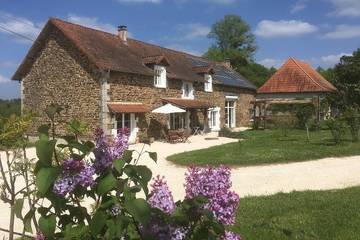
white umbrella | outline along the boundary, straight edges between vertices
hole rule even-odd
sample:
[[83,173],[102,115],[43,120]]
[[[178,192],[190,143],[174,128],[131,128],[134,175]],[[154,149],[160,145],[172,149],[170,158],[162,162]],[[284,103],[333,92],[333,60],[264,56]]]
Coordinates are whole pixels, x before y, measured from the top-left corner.
[[154,113],[170,114],[171,113],[182,113],[186,112],[185,110],[168,103],[168,104],[162,106],[151,111]]

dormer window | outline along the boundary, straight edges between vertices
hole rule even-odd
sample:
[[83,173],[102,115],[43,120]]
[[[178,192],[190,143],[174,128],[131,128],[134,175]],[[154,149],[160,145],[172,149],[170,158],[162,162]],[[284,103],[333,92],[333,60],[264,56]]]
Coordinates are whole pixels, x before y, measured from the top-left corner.
[[155,72],[154,79],[154,86],[158,88],[166,88],[167,83],[166,80],[166,67],[164,66],[159,65],[155,65],[154,68],[154,74]]
[[204,89],[205,92],[211,92],[213,91],[212,82],[212,75],[208,74],[203,75],[205,76],[205,80]]
[[182,90],[183,94],[182,93],[182,98],[189,99],[194,99],[194,91],[193,84],[190,82],[183,82]]

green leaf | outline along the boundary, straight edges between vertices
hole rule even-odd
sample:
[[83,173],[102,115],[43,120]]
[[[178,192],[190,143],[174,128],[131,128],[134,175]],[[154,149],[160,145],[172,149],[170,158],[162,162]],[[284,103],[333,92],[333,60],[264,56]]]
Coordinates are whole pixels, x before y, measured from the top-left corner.
[[114,161],[113,164],[118,173],[121,174],[122,172],[122,170],[125,164],[125,160],[124,162],[122,159],[118,159]]
[[50,126],[49,124],[46,124],[42,125],[37,129],[38,133],[40,139],[43,139],[48,140],[49,134]]
[[125,150],[122,157],[122,160],[126,162],[126,163],[130,163],[132,160],[132,155],[134,151],[132,150]]
[[16,199],[14,207],[15,214],[17,218],[22,219],[23,219],[22,215],[22,211],[23,207],[24,199]]
[[157,161],[157,153],[155,152],[148,152],[150,158],[156,163]]
[[46,217],[40,217],[39,222],[39,227],[41,231],[45,236],[47,238],[52,238],[54,234],[56,227],[56,218],[53,214]]
[[36,185],[41,196],[43,196],[47,193],[49,189],[57,178],[60,172],[61,171],[57,168],[52,167],[48,168],[41,168],[36,175]]
[[56,142],[56,140],[50,140],[50,141],[43,139],[41,139],[36,142],[36,153],[39,160],[40,161],[46,166],[51,166],[53,153],[54,153]]
[[31,223],[32,217],[33,217],[35,213],[35,209],[31,209],[24,217],[23,223],[24,225],[24,230],[27,232],[33,233]]
[[97,187],[97,193],[100,195],[104,195],[115,188],[116,186],[117,181],[115,177],[114,177],[112,173],[108,173],[105,177],[100,180]]
[[54,119],[56,114],[60,114],[60,113],[63,109],[60,105],[56,104],[52,104],[47,107],[46,106],[45,112],[49,118],[53,121]]
[[146,166],[140,165],[136,166],[135,165],[135,169],[137,170],[137,172],[146,183],[150,181],[152,177],[152,173],[150,169]]
[[140,198],[130,201],[126,201],[124,205],[125,209],[133,216],[135,220],[142,224],[147,225],[150,219],[150,214],[151,210],[150,206],[147,202],[146,200]]
[[91,235],[95,237],[99,234],[100,234],[102,230],[106,223],[107,217],[105,212],[101,211],[98,210],[94,215],[90,223],[90,227]]

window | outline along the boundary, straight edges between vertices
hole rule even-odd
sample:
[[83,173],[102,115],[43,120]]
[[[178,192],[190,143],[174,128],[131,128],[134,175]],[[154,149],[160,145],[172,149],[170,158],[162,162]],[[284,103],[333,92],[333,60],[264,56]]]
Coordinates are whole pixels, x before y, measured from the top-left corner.
[[194,99],[194,91],[192,83],[188,82],[183,82],[183,86],[182,89],[183,91],[182,98],[193,99]]
[[166,88],[167,83],[166,82],[166,68],[164,66],[156,65],[154,67],[155,76],[154,77],[154,86],[160,88]]
[[171,113],[170,116],[170,129],[173,130],[180,129],[184,128],[185,124],[185,114],[183,113]]
[[236,117],[235,112],[235,101],[225,101],[225,125],[229,128],[234,128],[235,126],[235,121]]
[[205,86],[204,90],[207,92],[211,92],[213,91],[212,86],[212,75],[208,74],[205,74]]
[[210,108],[208,111],[209,124],[209,128],[214,131],[220,130],[220,108],[216,107],[217,108]]
[[117,114],[116,118],[117,124],[117,128],[119,129],[123,128],[127,128],[130,129],[131,127],[131,122],[130,113],[120,113],[122,114]]

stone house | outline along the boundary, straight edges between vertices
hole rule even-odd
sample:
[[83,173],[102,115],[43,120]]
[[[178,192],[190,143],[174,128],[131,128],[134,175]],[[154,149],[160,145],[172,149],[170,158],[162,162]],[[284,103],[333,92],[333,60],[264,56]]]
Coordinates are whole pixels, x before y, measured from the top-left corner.
[[[230,128],[248,125],[251,117],[251,103],[254,99],[256,87],[233,70],[228,62],[215,62],[196,56],[128,38],[126,26],[120,26],[116,35],[74,24],[57,19],[51,18],[46,25],[12,78],[21,82],[21,96],[23,108],[38,112],[32,131],[34,135],[38,126],[46,122],[43,111],[50,103],[57,103],[65,107],[64,119],[78,118],[84,120],[93,128],[102,127],[107,134],[115,134],[118,128],[126,127],[130,129],[132,143],[144,136],[158,138],[163,137],[166,129],[191,128],[201,125],[215,132],[226,126]],[[187,112],[167,115],[151,113],[152,110],[167,103],[182,108]]]

